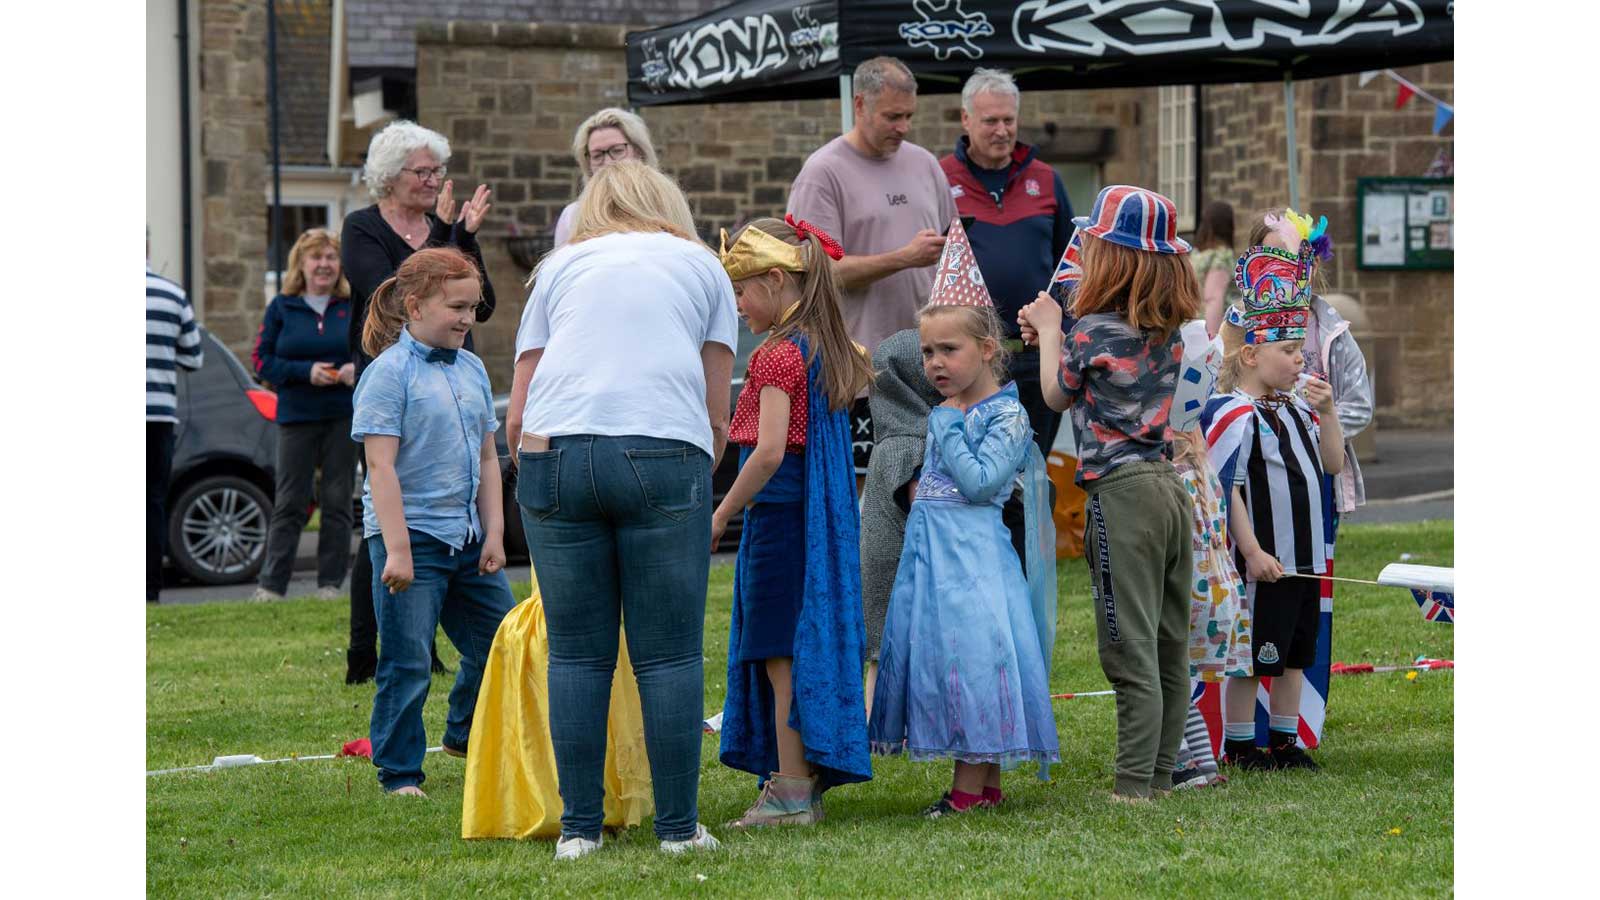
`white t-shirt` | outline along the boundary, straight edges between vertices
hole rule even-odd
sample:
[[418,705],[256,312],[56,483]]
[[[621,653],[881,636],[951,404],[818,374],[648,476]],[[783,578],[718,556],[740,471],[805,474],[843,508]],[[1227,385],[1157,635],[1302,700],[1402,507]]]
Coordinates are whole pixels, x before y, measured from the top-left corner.
[[544,348],[527,395],[522,430],[550,437],[578,434],[637,435],[685,441],[712,453],[712,436],[705,403],[706,387],[701,349],[709,341],[736,349],[738,319],[732,285],[716,256],[703,246],[665,233],[628,233],[608,235],[559,248],[548,257],[525,307],[516,339],[516,355]]

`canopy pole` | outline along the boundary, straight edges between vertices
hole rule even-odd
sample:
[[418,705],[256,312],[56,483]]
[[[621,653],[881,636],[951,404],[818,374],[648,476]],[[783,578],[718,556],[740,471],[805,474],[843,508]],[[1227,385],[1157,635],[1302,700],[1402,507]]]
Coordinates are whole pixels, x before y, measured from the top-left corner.
[[1291,73],[1286,73],[1284,79],[1284,91],[1286,111],[1286,135],[1288,154],[1288,180],[1289,206],[1297,210],[1301,209],[1299,193],[1298,165],[1294,87]]
[[840,112],[841,134],[849,133],[853,128],[853,99],[852,78],[851,74],[840,74],[839,79],[841,108]]

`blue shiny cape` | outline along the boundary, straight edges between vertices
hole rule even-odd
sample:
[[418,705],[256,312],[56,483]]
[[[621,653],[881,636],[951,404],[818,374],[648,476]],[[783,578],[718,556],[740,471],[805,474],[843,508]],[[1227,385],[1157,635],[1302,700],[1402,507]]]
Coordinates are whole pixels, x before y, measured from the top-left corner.
[[[788,724],[800,732],[810,762],[823,786],[871,780],[862,677],[865,641],[861,601],[858,515],[848,409],[830,411],[822,386],[821,354],[808,366],[808,417],[806,458],[805,573],[803,605],[796,628],[792,680],[795,694]],[[742,628],[741,603],[736,593],[732,609],[727,691],[721,735],[720,761],[725,765],[764,777],[779,769],[772,690],[762,663],[738,663],[736,653]],[[804,357],[809,350],[805,338],[791,337]]]

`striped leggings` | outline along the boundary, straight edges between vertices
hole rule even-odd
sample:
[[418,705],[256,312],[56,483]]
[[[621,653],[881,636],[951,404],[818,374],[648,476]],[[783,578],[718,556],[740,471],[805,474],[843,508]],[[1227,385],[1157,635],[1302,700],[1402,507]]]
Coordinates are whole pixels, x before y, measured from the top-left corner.
[[1192,700],[1190,704],[1183,737],[1183,742],[1180,746],[1175,769],[1184,769],[1191,766],[1196,766],[1207,776],[1218,773],[1218,766],[1213,752],[1208,730],[1196,700]]

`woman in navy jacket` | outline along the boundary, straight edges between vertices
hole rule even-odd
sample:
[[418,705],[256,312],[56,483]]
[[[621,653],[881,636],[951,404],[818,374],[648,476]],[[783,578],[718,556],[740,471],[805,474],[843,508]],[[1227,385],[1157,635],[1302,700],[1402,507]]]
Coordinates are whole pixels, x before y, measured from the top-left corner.
[[322,516],[318,545],[318,596],[335,599],[349,567],[355,444],[349,437],[355,372],[346,341],[351,314],[350,286],[342,271],[339,237],[320,227],[302,233],[291,249],[283,292],[268,305],[251,357],[256,371],[278,393],[276,490],[264,562],[253,599],[259,601],[283,599],[291,575],[300,534],[308,518],[315,472],[322,470],[316,494]]

